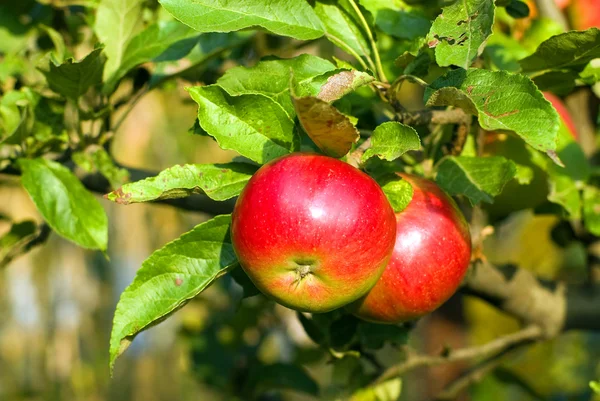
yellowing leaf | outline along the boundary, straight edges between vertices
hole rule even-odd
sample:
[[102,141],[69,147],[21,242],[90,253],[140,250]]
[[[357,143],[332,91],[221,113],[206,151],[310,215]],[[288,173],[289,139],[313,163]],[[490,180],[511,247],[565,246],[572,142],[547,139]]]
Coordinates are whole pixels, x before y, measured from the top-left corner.
[[293,101],[296,113],[302,126],[308,135],[319,148],[325,153],[333,157],[341,157],[348,153],[352,146],[359,138],[359,132],[352,124],[349,118],[338,111],[335,107],[324,101],[314,97],[303,97],[299,98],[293,98]]

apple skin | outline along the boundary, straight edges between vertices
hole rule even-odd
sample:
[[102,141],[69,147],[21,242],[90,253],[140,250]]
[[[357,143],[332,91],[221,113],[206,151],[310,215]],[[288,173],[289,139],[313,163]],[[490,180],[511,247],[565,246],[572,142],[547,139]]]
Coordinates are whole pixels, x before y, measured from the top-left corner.
[[371,322],[392,324],[411,320],[432,312],[448,299],[458,288],[469,266],[471,254],[471,243],[469,227],[462,214],[453,200],[434,183],[426,179],[412,175],[401,173],[400,176],[413,186],[413,198],[404,210],[396,214],[397,224],[396,241],[392,257],[382,276],[371,291],[363,298],[349,307],[358,317]]
[[394,212],[381,188],[371,177],[342,161],[322,155],[296,153],[273,160],[259,169],[250,180],[238,198],[232,216],[231,234],[233,246],[243,269],[259,290],[283,305],[293,309],[316,313],[330,311],[357,300],[370,290],[381,275],[391,256],[395,242],[396,224]]
[[578,30],[585,30],[594,27],[600,27],[600,0],[573,0],[568,10],[569,11],[569,15],[573,29]]

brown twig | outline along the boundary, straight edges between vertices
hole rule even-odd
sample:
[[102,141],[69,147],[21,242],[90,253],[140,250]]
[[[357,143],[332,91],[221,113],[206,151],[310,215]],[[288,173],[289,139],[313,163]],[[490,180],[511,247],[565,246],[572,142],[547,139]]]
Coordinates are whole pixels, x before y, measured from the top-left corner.
[[455,109],[441,110],[424,110],[411,112],[405,111],[398,113],[398,121],[408,125],[416,126],[420,125],[435,124],[439,125],[448,124],[462,124],[469,120],[470,122],[470,118],[460,107]]
[[487,358],[503,351],[517,344],[533,341],[542,337],[543,331],[537,326],[529,326],[523,330],[503,336],[483,345],[465,348],[451,351],[444,355],[427,355],[417,354],[408,350],[406,360],[399,364],[391,366],[382,375],[377,378],[376,382],[381,383],[392,378],[399,376],[411,370],[421,367],[438,365],[455,362],[473,360],[481,358]]
[[477,261],[472,266],[465,281],[465,286],[462,290],[465,294],[478,296],[521,320],[527,324],[540,326],[545,337],[552,337],[564,330],[567,306],[566,286],[562,283],[555,283],[551,287],[545,283],[540,281],[529,271],[508,266],[501,269],[494,267],[485,261]]
[[369,137],[359,146],[352,152],[347,156],[347,163],[357,168],[361,165],[361,161],[362,157],[365,152],[371,145],[371,138]]
[[466,115],[464,119],[458,126],[456,132],[456,136],[453,141],[452,148],[450,151],[450,155],[460,155],[464,147],[469,133],[471,128],[471,116]]
[[494,370],[505,360],[508,355],[530,343],[530,341],[526,341],[509,346],[501,352],[481,362],[466,372],[457,379],[451,383],[434,398],[439,401],[446,400],[454,400],[465,390],[473,384],[477,383]]

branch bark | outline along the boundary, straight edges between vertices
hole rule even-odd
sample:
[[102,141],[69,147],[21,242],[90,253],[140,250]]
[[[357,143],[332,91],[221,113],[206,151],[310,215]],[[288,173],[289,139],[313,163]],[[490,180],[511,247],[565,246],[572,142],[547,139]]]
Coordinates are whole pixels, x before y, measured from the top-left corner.
[[523,342],[507,348],[498,354],[491,357],[481,362],[465,373],[460,377],[451,383],[434,398],[438,401],[447,400],[454,400],[465,390],[470,386],[482,380],[487,375],[499,367],[508,355],[528,344],[530,342]]
[[485,262],[476,262],[471,268],[462,291],[466,294],[478,297],[519,319],[525,324],[536,325],[542,329],[544,337],[551,338],[566,330],[600,330],[600,285],[567,285],[561,282],[545,281],[539,279],[529,271],[512,266],[495,267]]
[[537,326],[530,326],[522,330],[499,338],[495,340],[480,346],[470,347],[451,351],[444,355],[427,355],[417,354],[407,349],[407,357],[405,361],[389,368],[377,379],[376,383],[381,383],[405,373],[416,368],[427,366],[432,366],[455,362],[473,360],[481,358],[488,358],[498,354],[519,344],[528,343],[541,338],[543,333],[541,329]]
[[412,112],[399,112],[397,115],[399,121],[407,125],[414,125],[414,126],[430,124],[435,124],[439,125],[446,124],[461,124],[466,122],[470,118],[462,109],[456,108],[455,109],[441,110],[424,110]]

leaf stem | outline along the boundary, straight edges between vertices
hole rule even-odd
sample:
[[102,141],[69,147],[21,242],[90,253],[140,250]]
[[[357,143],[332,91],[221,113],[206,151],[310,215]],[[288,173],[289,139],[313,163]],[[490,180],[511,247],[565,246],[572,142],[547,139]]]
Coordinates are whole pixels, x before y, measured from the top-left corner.
[[364,70],[368,72],[369,69],[374,70],[374,67],[369,67],[364,61],[361,56],[343,42],[339,40],[334,36],[327,34],[327,38],[332,42],[355,58],[361,65]]
[[146,86],[138,91],[131,99],[127,107],[117,122],[113,126],[111,131],[116,132],[126,119],[129,114],[145,94],[149,92],[149,88],[146,84]]
[[388,82],[387,78],[384,73],[379,54],[373,35],[369,26],[360,9],[354,0],[348,0],[351,5],[354,9],[363,25],[366,32],[374,54],[376,67],[376,72],[378,76],[381,81],[386,83]]

